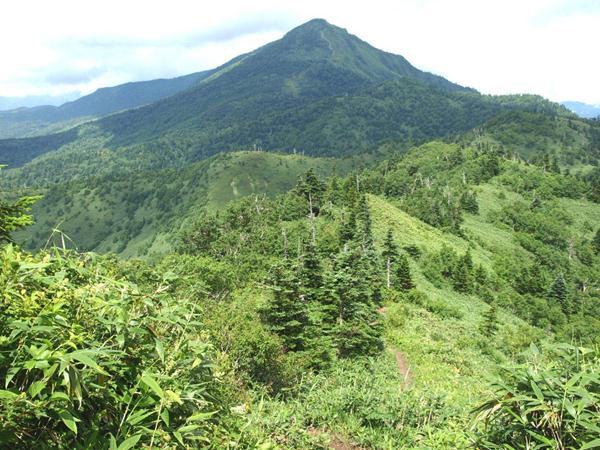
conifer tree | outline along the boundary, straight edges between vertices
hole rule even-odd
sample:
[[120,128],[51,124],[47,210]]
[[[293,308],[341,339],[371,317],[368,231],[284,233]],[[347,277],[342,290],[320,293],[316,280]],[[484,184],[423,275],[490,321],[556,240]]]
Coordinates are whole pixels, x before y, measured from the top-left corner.
[[362,195],[359,200],[356,210],[357,232],[357,237],[364,250],[373,246],[372,222],[370,212],[367,201],[366,196]]
[[305,244],[303,254],[301,255],[300,278],[300,283],[303,289],[305,297],[307,301],[316,301],[319,295],[319,291],[322,287],[323,283],[322,276],[322,268],[316,246],[313,240],[310,237]]
[[558,164],[558,160],[556,156],[555,156],[551,159],[550,166],[550,171],[554,173],[560,174],[560,168]]
[[340,226],[339,233],[339,239],[342,244],[346,243],[354,239],[356,235],[356,212],[354,208],[347,208],[344,212],[342,218],[342,222]]
[[463,257],[459,259],[455,268],[452,274],[454,287],[457,291],[463,293],[467,293],[471,291],[472,277],[471,275],[473,266],[472,259],[470,254],[470,250],[468,250]]
[[486,271],[482,265],[477,265],[474,272],[474,281],[480,286],[484,286],[486,285],[488,280],[488,276]]
[[495,304],[492,304],[486,312],[484,313],[483,320],[480,326],[480,332],[485,336],[489,337],[493,336],[497,333],[498,329],[497,309]]
[[325,191],[325,184],[318,179],[312,168],[305,173],[304,177],[300,177],[295,188],[295,192],[306,199],[309,204],[309,215],[312,217],[319,215],[322,198]]
[[[0,244],[8,242],[11,242],[10,233],[33,223],[33,218],[27,213],[31,210],[31,205],[41,198],[29,196],[27,197],[23,197],[13,202],[8,202],[1,198],[0,199]],[[1,164],[0,169],[3,167]]]
[[461,194],[460,201],[460,205],[462,209],[473,214],[479,214],[479,206],[477,200],[476,194],[471,191],[466,191]]
[[566,283],[563,276],[559,274],[553,282],[550,287],[547,295],[549,299],[557,302],[565,314],[570,314],[571,310],[570,305],[568,299],[568,295]]
[[332,174],[329,179],[324,195],[324,202],[330,202],[334,204],[338,204],[338,203],[341,198],[341,194],[340,181],[338,176]]
[[538,196],[534,196],[534,198],[530,206],[530,209],[536,209],[538,208],[543,204]]
[[379,322],[376,306],[373,300],[376,295],[374,287],[369,277],[370,269],[369,262],[360,246],[351,243],[346,245],[342,251],[335,258],[331,280],[336,304],[336,314],[333,330],[339,354],[345,357],[357,354],[373,354],[381,349],[381,326]]
[[398,248],[394,240],[393,235],[391,228],[389,228],[384,241],[383,246],[382,256],[384,260],[386,267],[386,285],[388,289],[391,287],[391,276],[392,264],[397,260],[398,256]]
[[406,255],[403,253],[399,255],[397,262],[395,286],[400,290],[407,291],[413,288],[414,284],[411,277],[409,261]]
[[600,255],[600,228],[599,228],[596,233],[593,239],[593,246],[596,254],[599,255]]
[[274,268],[272,277],[273,289],[273,298],[262,312],[264,320],[272,331],[281,337],[286,349],[294,351],[301,350],[304,344],[305,330],[308,323],[307,304],[306,300],[300,293],[299,281],[296,273],[297,269],[289,260],[285,260]]

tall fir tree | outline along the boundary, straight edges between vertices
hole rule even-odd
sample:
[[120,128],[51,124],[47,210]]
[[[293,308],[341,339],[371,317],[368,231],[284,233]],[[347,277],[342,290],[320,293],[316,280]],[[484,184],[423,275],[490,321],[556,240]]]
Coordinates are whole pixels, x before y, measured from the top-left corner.
[[488,337],[492,337],[497,333],[499,326],[498,327],[497,309],[495,304],[492,304],[484,314],[483,316],[483,320],[480,326],[480,331],[484,336]]
[[453,283],[454,287],[458,292],[465,293],[470,293],[472,286],[472,275],[473,263],[469,249],[458,261],[455,268],[452,273]]
[[364,250],[373,246],[372,221],[370,212],[366,197],[365,195],[362,195],[358,201],[356,210],[357,238]]
[[411,277],[409,261],[406,255],[403,253],[399,255],[396,265],[396,275],[395,279],[394,284],[398,289],[403,291],[407,291],[413,288],[414,284]]
[[356,235],[356,212],[354,208],[347,208],[343,213],[341,223],[339,230],[339,240],[342,245],[354,239]]
[[592,242],[594,250],[597,255],[600,255],[600,228],[597,230]]
[[392,268],[393,263],[396,261],[399,255],[398,252],[398,248],[394,240],[392,230],[390,227],[387,232],[386,237],[383,244],[382,256],[384,260],[385,264],[386,274],[386,285],[389,290],[391,288]]
[[[32,216],[28,214],[33,204],[42,197],[30,196],[20,198],[13,202],[0,198],[0,244],[12,241],[11,232],[32,224],[33,220]],[[0,165],[0,169],[5,166]]]
[[300,274],[300,284],[306,299],[310,302],[318,300],[319,294],[323,284],[321,262],[317,251],[316,244],[310,236],[305,243],[301,257]]
[[333,273],[330,280],[333,286],[329,289],[333,294],[336,302],[335,317],[329,315],[330,319],[336,320],[333,326],[334,339],[340,356],[345,357],[361,354],[373,354],[381,350],[382,346],[381,337],[381,325],[378,319],[377,308],[375,302],[377,288],[373,284],[370,278],[371,269],[369,261],[360,246],[350,243],[336,256],[333,267]]
[[273,297],[262,312],[263,319],[271,330],[282,338],[285,348],[293,351],[302,350],[304,346],[306,328],[308,323],[307,301],[300,292],[300,285],[297,273],[298,268],[287,259],[274,267],[271,278],[273,293]]
[[547,295],[549,299],[554,301],[558,303],[565,314],[569,314],[572,312],[565,280],[562,274],[555,278],[548,291]]

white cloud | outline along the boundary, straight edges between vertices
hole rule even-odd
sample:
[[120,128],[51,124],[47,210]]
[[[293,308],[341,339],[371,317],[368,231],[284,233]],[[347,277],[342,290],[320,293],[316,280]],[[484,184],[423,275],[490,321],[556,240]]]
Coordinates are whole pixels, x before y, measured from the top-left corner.
[[594,47],[600,25],[600,6],[596,0],[513,0],[495,1],[455,0],[338,1],[308,0],[290,3],[270,0],[205,2],[180,0],[162,1],[32,1],[22,1],[2,4],[3,26],[0,30],[0,52],[4,61],[0,77],[0,95],[55,94],[75,90],[89,92],[99,87],[135,80],[174,76],[214,67],[241,53],[246,52],[282,36],[286,30],[315,17],[321,17],[348,30],[379,48],[403,55],[417,67],[442,75],[453,81],[493,94],[524,92],[540,94],[557,101],[571,99],[600,104],[600,65]]

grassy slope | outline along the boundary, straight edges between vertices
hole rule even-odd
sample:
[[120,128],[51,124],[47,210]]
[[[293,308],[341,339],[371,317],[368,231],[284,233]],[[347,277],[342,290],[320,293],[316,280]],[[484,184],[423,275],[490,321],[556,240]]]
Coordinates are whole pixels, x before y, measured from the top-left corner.
[[[533,328],[507,310],[499,310],[499,322],[503,324],[496,336],[483,336],[479,329],[489,305],[478,296],[460,294],[447,285],[434,286],[423,274],[420,260],[411,259],[411,268],[417,289],[427,296],[423,305],[406,302],[388,304],[385,311],[385,353],[363,366],[350,364],[341,366],[328,376],[307,380],[306,392],[293,402],[272,401],[262,404],[252,417],[254,425],[272,438],[279,436],[273,430],[287,435],[276,440],[293,448],[325,448],[334,442],[359,445],[365,448],[422,449],[472,448],[469,433],[472,424],[471,410],[482,401],[491,380],[498,377],[497,364],[509,362],[534,339],[543,337],[543,332]],[[392,201],[376,196],[369,196],[376,242],[381,243],[387,231],[391,227],[398,245],[417,245],[424,253],[435,252],[444,245],[462,253],[470,246],[474,261],[493,274],[495,259],[506,253],[533,260],[533,256],[517,243],[511,230],[495,220],[494,213],[504,206],[519,201],[530,201],[493,179],[476,187],[481,214],[465,214],[465,238],[440,231],[405,213]],[[570,234],[590,238],[600,218],[600,206],[586,200],[559,199],[555,200],[574,220],[568,227]],[[395,360],[397,350],[403,354],[410,367],[410,384],[406,387]],[[390,420],[393,424],[386,427],[370,427],[365,417],[375,420]]]
[[128,256],[139,256],[168,251],[174,232],[188,216],[200,208],[219,209],[232,199],[252,194],[266,194],[271,196],[289,189],[294,186],[298,177],[312,167],[321,178],[333,172],[344,174],[350,169],[353,161],[306,157],[299,155],[284,155],[262,152],[237,152],[223,154],[192,165],[181,171],[169,170],[141,174],[135,177],[96,179],[93,183],[62,185],[51,188],[33,210],[37,223],[16,237],[34,248],[44,245],[54,227],[67,234],[77,248],[102,252],[116,252]]

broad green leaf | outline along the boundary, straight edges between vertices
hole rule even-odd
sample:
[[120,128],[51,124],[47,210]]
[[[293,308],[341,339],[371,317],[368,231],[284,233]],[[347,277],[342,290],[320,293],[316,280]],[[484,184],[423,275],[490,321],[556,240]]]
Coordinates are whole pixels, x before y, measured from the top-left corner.
[[46,386],[46,381],[41,380],[35,382],[31,384],[27,391],[30,397],[35,398]]
[[584,450],[594,448],[599,448],[600,446],[600,437],[599,439],[595,439],[592,441],[586,443],[582,446],[580,450]]
[[177,431],[181,433],[183,433],[196,430],[197,429],[201,427],[198,425],[193,424],[191,425],[187,425],[180,427]]
[[206,420],[210,418],[215,414],[216,414],[216,410],[212,412],[198,413],[191,416],[187,418],[187,422],[196,421],[202,421]]
[[67,411],[59,411],[59,416],[63,422],[73,433],[77,434],[77,430],[76,419]]
[[155,339],[155,343],[156,351],[163,364],[164,364],[165,360],[164,347],[161,341],[157,339]]
[[138,435],[140,434],[130,437],[125,440],[118,446],[117,450],[129,450],[129,449],[134,447],[140,439],[141,435]]
[[139,423],[151,415],[154,414],[154,411],[140,410],[132,414],[127,418],[126,422],[131,425],[135,425]]
[[146,385],[162,399],[164,398],[164,394],[158,383],[156,381],[152,376],[148,374],[144,374],[141,378],[141,381]]
[[55,392],[51,395],[50,400],[51,401],[57,401],[61,400],[70,401],[70,399],[68,395],[66,393],[62,392]]
[[170,425],[170,417],[169,410],[165,408],[161,413],[160,417],[167,427],[171,426]]
[[117,450],[117,446],[115,437],[111,433],[109,441],[109,450]]
[[0,390],[0,400],[12,400],[18,397],[18,395],[10,391],[4,390]]
[[86,365],[87,366],[94,369],[99,372],[105,375],[109,374],[103,370],[97,363],[94,359],[91,358],[87,352],[76,351],[66,355],[66,356],[72,360],[75,360]]
[[183,438],[180,432],[178,431],[174,431],[173,434],[179,443],[183,446],[184,446],[184,443]]

